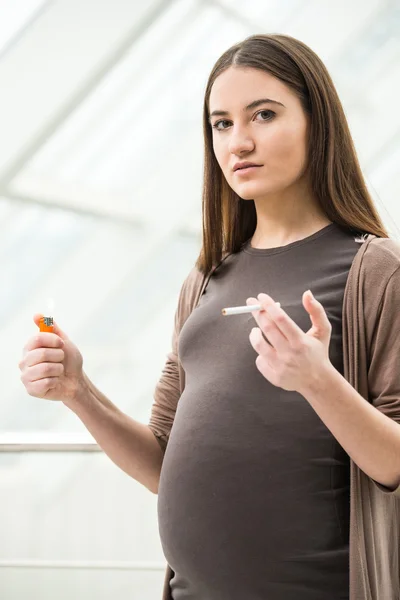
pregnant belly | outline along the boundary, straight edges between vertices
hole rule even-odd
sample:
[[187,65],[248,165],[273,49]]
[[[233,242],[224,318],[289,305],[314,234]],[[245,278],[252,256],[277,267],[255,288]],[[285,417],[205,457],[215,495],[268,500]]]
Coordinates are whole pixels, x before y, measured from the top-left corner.
[[[274,460],[274,452],[250,452],[247,444],[242,447],[236,441],[236,449],[218,444],[203,446],[195,442],[183,444],[171,437],[165,456],[160,479],[158,499],[158,511],[160,538],[166,559],[172,568],[194,581],[198,578],[212,577],[215,572],[215,560],[220,568],[230,572],[243,562],[244,554],[252,556],[251,565],[246,567],[247,576],[255,575],[261,571],[273,573],[275,564],[315,555],[329,546],[337,548],[342,543],[335,510],[335,501],[329,488],[316,493],[312,483],[304,478],[304,470],[299,472],[295,464],[282,473]],[[315,527],[319,523],[324,523],[324,527]]]

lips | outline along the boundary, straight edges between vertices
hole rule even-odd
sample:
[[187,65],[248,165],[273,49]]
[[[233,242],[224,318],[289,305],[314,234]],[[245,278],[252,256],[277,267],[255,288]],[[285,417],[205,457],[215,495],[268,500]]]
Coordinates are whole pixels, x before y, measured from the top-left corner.
[[256,167],[263,166],[253,163],[238,163],[234,165],[233,170],[235,172],[239,170],[240,170],[252,167]]

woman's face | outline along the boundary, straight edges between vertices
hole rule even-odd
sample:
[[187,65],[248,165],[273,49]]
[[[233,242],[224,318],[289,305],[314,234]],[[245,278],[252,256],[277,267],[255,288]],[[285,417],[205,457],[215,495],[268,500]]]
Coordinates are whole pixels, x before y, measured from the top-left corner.
[[[215,80],[210,93],[209,106],[215,156],[230,187],[243,199],[255,199],[277,194],[294,185],[303,176],[307,162],[308,119],[298,98],[292,90],[281,81],[268,73],[260,70],[249,68],[230,67]],[[244,161],[255,163],[259,166],[248,171],[234,170],[235,164]]]

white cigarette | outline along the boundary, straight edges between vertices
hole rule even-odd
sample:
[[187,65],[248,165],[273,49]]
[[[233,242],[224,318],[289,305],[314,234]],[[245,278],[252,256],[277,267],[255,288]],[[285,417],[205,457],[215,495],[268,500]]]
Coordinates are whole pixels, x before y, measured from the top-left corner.
[[[261,310],[261,308],[262,308],[260,304],[256,304],[254,305],[250,305],[233,307],[223,308],[221,313],[225,316],[231,315],[242,314],[252,312],[257,310]],[[280,307],[280,303],[276,302],[275,304],[279,307]]]

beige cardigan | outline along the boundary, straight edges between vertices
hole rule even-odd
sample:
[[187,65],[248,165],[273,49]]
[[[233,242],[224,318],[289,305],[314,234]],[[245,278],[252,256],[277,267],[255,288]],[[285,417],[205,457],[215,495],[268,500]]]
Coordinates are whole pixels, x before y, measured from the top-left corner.
[[[395,240],[368,235],[354,258],[346,284],[343,305],[343,340],[344,376],[360,395],[391,418],[400,423],[400,246]],[[392,491],[377,483],[368,476],[350,459],[350,540],[349,544],[350,600],[400,600],[400,486]],[[151,417],[149,425],[164,451],[166,446],[174,418],[177,403],[185,385],[185,375],[178,358],[177,347],[179,332],[191,311],[196,305],[213,271],[205,277],[194,267],[182,285],[175,317],[175,325],[172,338],[172,348],[155,391]],[[163,600],[172,600],[169,582],[173,574],[172,569],[167,566],[163,596]]]

